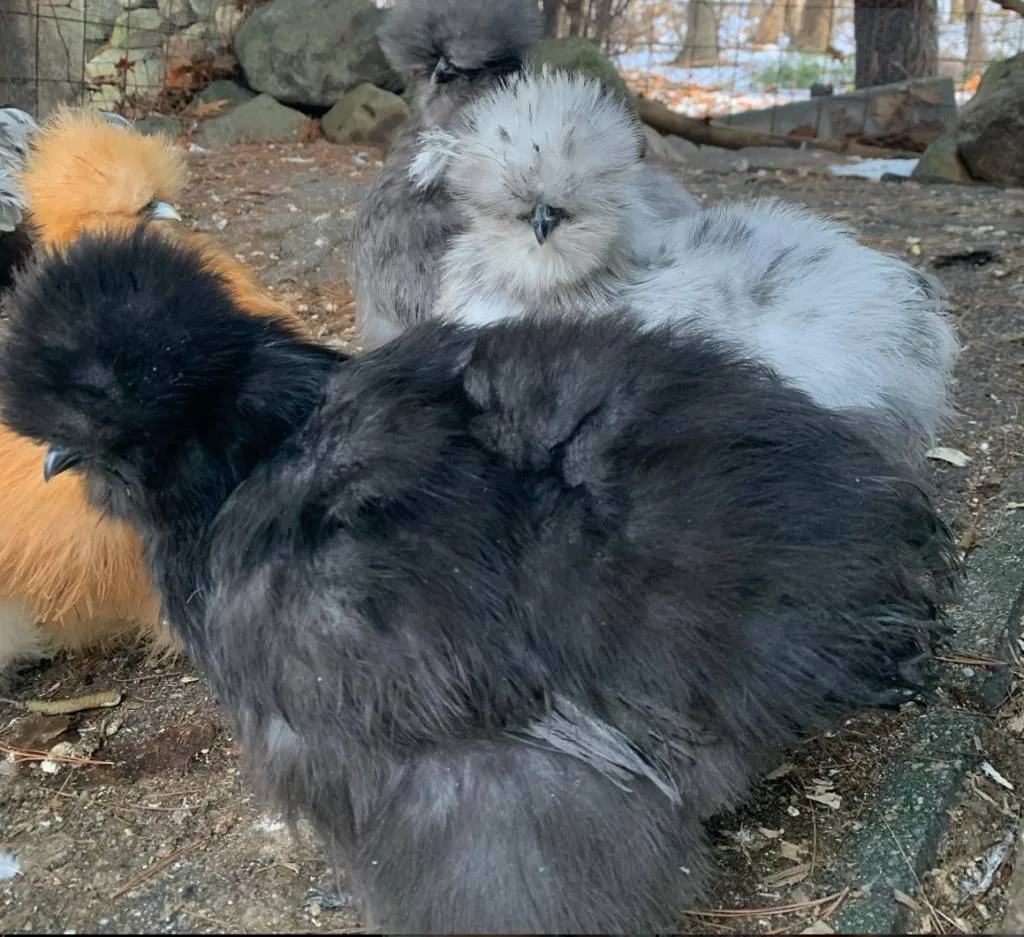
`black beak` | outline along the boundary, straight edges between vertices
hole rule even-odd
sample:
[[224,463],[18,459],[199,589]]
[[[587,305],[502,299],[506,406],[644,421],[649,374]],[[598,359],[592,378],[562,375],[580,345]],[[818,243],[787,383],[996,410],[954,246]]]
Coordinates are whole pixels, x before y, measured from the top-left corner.
[[531,219],[533,229],[539,244],[544,244],[551,232],[557,227],[561,220],[561,215],[545,203],[537,203],[534,207]]
[[459,69],[452,65],[445,56],[441,56],[436,65],[432,75],[432,82],[436,84],[443,84],[451,81],[459,77],[461,73]]
[[55,445],[50,447],[45,458],[43,470],[44,481],[48,483],[56,476],[82,462],[84,458],[81,454],[69,449],[63,449]]

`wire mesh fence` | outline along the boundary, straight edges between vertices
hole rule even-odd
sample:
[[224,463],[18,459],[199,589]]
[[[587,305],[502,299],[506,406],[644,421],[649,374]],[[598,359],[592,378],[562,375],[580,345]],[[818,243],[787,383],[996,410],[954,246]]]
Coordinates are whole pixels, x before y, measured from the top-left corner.
[[246,14],[246,7],[221,0],[0,0],[0,103],[21,107],[43,117],[61,102],[135,115],[176,110],[213,77],[233,74],[237,66],[231,51],[231,39]]
[[[610,54],[634,90],[689,115],[720,117],[850,90],[857,84],[924,76],[947,76],[960,102],[971,95],[987,62],[1024,50],[1024,4],[1019,0],[861,0],[855,12],[854,0],[540,0],[548,35],[580,35],[594,40]],[[241,77],[231,49],[233,36],[252,8],[267,0],[0,0],[0,104],[21,106],[42,117],[61,101],[137,115],[178,111],[212,77]],[[865,51],[865,16],[883,24],[895,9],[912,18],[894,29],[904,34],[901,56],[886,56],[887,36],[882,35]],[[876,73],[869,82],[857,80],[874,67]],[[394,5],[395,0],[377,0],[379,6]]]

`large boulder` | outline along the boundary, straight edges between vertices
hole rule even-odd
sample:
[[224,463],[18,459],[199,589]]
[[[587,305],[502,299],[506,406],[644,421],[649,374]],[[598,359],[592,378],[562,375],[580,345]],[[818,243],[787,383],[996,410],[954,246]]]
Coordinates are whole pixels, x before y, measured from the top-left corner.
[[387,13],[369,0],[274,0],[252,12],[235,36],[235,49],[248,84],[255,89],[272,95],[281,102],[308,107],[330,107],[346,92],[363,83],[370,83],[389,90],[400,90],[402,84],[386,63],[375,33]]
[[1024,63],[1024,52],[1011,58],[993,63],[986,70],[974,96],[963,108],[957,126],[929,145],[911,176],[921,181],[939,181],[968,182],[975,180],[1014,185],[1024,185]]
[[532,59],[532,66],[537,73],[546,66],[550,69],[577,72],[599,81],[608,89],[617,92],[632,108],[635,100],[625,81],[611,60],[591,41],[580,37],[569,37],[542,40]]
[[987,69],[974,97],[964,108],[956,132],[958,153],[973,178],[983,181],[1014,186],[1024,185],[1024,51],[1007,60],[995,63]]
[[[86,40],[90,42],[97,42],[102,43],[109,39],[118,16],[124,10],[117,0],[89,0],[84,26]],[[84,15],[85,9],[85,0],[78,0],[70,5],[71,11],[80,10]]]
[[[124,49],[111,47],[104,50],[85,64],[85,75],[99,84],[99,89],[90,93],[90,102],[94,107],[105,109],[122,102],[122,80],[125,93],[144,98],[154,98],[162,86],[164,79],[164,62],[160,53],[152,50],[136,50],[128,58]],[[126,58],[132,63],[129,68],[121,70]]]
[[366,144],[387,147],[400,127],[405,123],[409,115],[409,106],[401,97],[370,84],[363,84],[345,94],[321,119],[321,128],[326,138],[334,143]]
[[190,25],[196,20],[196,16],[188,0],[157,0],[157,9],[167,22],[176,27],[184,27]]
[[142,8],[128,10],[118,15],[110,40],[111,47],[123,50],[138,50],[157,49],[163,46],[168,29],[167,25],[157,9]]
[[294,142],[302,135],[307,119],[303,113],[281,104],[268,94],[262,94],[236,107],[227,114],[204,121],[197,134],[198,142],[204,146],[219,147],[242,143]]

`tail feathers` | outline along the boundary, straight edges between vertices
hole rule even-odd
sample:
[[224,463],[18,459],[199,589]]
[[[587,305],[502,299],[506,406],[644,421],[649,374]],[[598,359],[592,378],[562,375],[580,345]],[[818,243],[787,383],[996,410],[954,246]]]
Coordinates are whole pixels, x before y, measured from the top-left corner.
[[541,719],[518,732],[511,733],[524,740],[573,757],[587,764],[617,787],[628,792],[637,779],[645,779],[652,784],[674,804],[680,804],[680,792],[669,772],[656,765],[632,743],[628,737],[613,726],[582,710],[566,697],[556,696],[550,711]]
[[24,111],[16,108],[1,108],[0,113],[0,160],[10,155],[23,158],[28,149],[31,137],[39,127],[33,116]]
[[2,108],[0,112],[0,232],[12,232],[22,223],[25,207],[25,199],[14,175],[21,169],[32,136],[39,127],[33,117],[26,112],[16,108]]
[[[13,233],[23,222],[25,210],[25,203],[23,194],[12,174],[0,165],[0,233]],[[0,151],[0,161],[5,158],[6,154]]]

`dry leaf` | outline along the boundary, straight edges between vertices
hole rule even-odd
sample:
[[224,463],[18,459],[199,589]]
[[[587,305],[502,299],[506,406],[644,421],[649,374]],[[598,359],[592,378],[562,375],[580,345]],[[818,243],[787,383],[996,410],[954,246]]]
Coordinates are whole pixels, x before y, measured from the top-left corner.
[[794,885],[806,879],[811,870],[811,863],[803,863],[801,864],[766,877],[762,880],[764,885],[773,886],[779,886]]
[[897,889],[893,889],[893,894],[895,901],[916,912],[922,912],[920,904],[913,898],[905,893]]
[[793,771],[793,765],[787,762],[781,765],[772,771],[765,775],[765,780],[772,781],[779,779],[787,775]]
[[826,792],[822,793],[805,793],[806,798],[815,802],[820,803],[832,809],[839,809],[841,802],[841,796],[832,792]]
[[782,857],[797,863],[801,862],[803,856],[807,851],[806,847],[791,843],[787,841],[781,841],[779,845],[779,851]]
[[823,920],[818,920],[800,932],[802,934],[834,934],[835,932],[833,928]]
[[783,832],[781,829],[777,830],[773,830],[759,826],[759,831],[762,836],[767,839],[777,839]]
[[939,446],[931,449],[926,452],[926,457],[936,460],[944,461],[957,467],[963,468],[972,461],[970,456],[957,449]]
[[1015,716],[1008,720],[1007,724],[1010,731],[1016,734],[1021,734],[1024,730],[1024,713]]
[[204,102],[197,102],[193,107],[192,112],[194,116],[200,118],[212,116],[219,114],[229,103],[225,98]]

